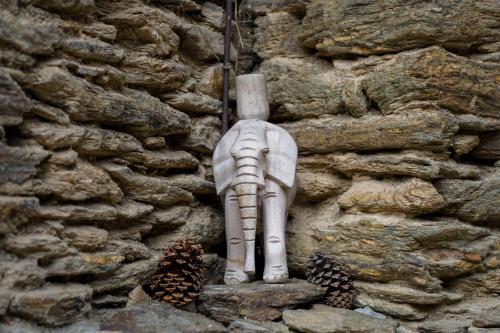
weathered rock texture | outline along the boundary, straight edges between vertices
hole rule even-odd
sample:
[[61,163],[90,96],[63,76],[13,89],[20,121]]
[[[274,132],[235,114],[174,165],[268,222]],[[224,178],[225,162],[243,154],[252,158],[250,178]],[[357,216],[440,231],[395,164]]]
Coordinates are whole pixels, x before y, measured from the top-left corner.
[[[159,251],[170,242],[188,236],[202,243],[207,251],[223,242],[224,232],[220,209],[212,203],[217,202],[209,166],[201,166],[202,161],[208,160],[219,138],[221,102],[222,7],[212,2],[175,1],[171,2],[153,1],[47,1],[19,2],[6,0],[0,8],[0,314],[23,318],[47,326],[67,325],[84,317],[92,308],[123,304],[120,299],[136,286],[146,281],[157,268]],[[209,281],[219,281],[223,259],[212,253]],[[179,7],[180,2],[192,4],[187,11]],[[238,52],[233,47],[233,59]]]
[[[351,270],[359,284],[358,306],[368,306],[389,316],[413,321],[447,319],[458,308],[472,307],[472,298],[485,297],[485,303],[498,310],[500,302],[488,300],[498,281],[499,214],[500,200],[498,189],[499,174],[500,66],[498,59],[500,35],[498,1],[478,1],[420,2],[370,0],[364,1],[278,1],[250,0],[247,9],[254,20],[253,51],[259,65],[252,69],[267,74],[271,104],[271,119],[291,133],[299,147],[297,200],[291,209],[287,227],[287,245],[289,264],[294,274],[303,275],[306,258],[316,249],[336,256]],[[300,314],[291,312],[284,320],[300,331],[348,331],[352,328],[308,327],[305,319],[292,321]],[[394,331],[393,326],[382,331]]]
[[[239,24],[233,39],[232,59],[238,73],[261,72],[267,75],[272,121],[291,132],[299,146],[297,200],[291,208],[287,228],[287,252],[292,275],[303,276],[305,259],[316,249],[334,255],[352,271],[361,292],[356,304],[408,321],[456,320],[456,325],[425,323],[410,327],[422,331],[463,330],[480,321],[479,310],[499,311],[500,195],[500,4],[498,0],[405,1],[401,0],[248,0],[239,2]],[[220,137],[224,1],[186,0],[74,0],[5,1],[0,6],[0,314],[11,322],[26,320],[49,326],[69,324],[95,308],[124,305],[127,293],[154,273],[160,251],[171,242],[188,237],[201,243],[211,254],[206,281],[219,282],[223,259],[217,255],[224,244],[223,216],[212,180],[211,154]],[[244,290],[217,291],[217,287],[207,288],[206,312],[227,323],[256,313],[261,321],[279,319],[283,307],[303,301],[306,291],[288,286],[298,300],[285,300],[271,288],[258,296],[249,293],[252,306],[230,297],[229,293],[244,294]],[[323,317],[353,322],[353,313],[333,313],[317,308],[308,313],[285,311],[284,321],[295,330],[322,330],[323,323],[307,327],[292,317]],[[393,322],[367,322],[357,326],[349,322],[334,329],[357,331],[372,329],[394,332]],[[158,308],[150,314],[156,324],[165,326],[178,317],[160,318],[166,310]],[[131,310],[116,317],[112,330],[121,330],[120,316],[142,316],[143,310]],[[216,296],[232,310],[223,317],[217,311]],[[245,322],[232,325],[243,331],[259,325]]]

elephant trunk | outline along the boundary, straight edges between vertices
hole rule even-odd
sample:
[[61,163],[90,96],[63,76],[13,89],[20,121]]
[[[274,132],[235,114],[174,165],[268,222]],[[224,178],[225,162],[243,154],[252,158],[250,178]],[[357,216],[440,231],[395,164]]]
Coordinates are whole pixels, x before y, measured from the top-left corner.
[[239,207],[245,245],[245,262],[244,271],[249,274],[255,274],[255,241],[258,212],[257,203],[257,192],[265,187],[265,176],[266,168],[264,152],[269,150],[264,140],[266,138],[265,127],[260,126],[260,122],[241,129],[238,139],[232,149],[232,155],[235,159],[236,163],[236,171],[231,184],[236,193]]
[[257,192],[258,188],[256,183],[243,183],[235,186],[235,190],[239,207],[245,245],[245,258],[244,269],[245,273],[251,274],[255,274],[255,242],[257,219]]

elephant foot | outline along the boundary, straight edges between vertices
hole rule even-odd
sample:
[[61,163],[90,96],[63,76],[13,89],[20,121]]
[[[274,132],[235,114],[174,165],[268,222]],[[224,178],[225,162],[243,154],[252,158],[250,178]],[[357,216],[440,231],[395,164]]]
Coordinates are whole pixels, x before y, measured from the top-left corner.
[[263,278],[266,283],[274,284],[287,282],[288,278],[288,271],[286,267],[287,266],[278,265],[274,266],[273,266],[269,269],[266,267]]
[[231,269],[226,269],[225,275],[224,278],[224,283],[228,285],[234,285],[242,283],[246,283],[249,282],[249,276],[241,270]]

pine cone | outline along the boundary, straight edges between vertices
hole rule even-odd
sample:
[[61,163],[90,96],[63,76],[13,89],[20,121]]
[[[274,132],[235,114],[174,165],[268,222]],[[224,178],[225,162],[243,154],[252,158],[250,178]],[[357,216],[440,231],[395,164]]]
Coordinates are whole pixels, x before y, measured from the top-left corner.
[[358,293],[353,285],[351,276],[344,268],[341,263],[334,258],[318,252],[313,254],[312,254],[307,264],[306,271],[307,280],[312,283],[319,285],[327,289],[324,300],[324,303],[333,307],[350,309],[354,306],[354,301]]
[[193,302],[200,294],[202,289],[204,268],[202,256],[203,250],[201,244],[195,244],[188,240],[182,240],[177,242],[166,250],[159,264],[159,268],[152,278],[151,282],[145,288],[154,300],[163,301],[168,302],[176,306],[182,306]]

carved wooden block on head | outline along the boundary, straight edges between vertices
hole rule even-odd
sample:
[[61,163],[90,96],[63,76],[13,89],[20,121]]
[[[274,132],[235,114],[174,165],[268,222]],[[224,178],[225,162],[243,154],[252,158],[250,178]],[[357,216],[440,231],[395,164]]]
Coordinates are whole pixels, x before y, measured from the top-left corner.
[[298,151],[296,144],[292,137],[283,129],[266,121],[269,116],[269,109],[266,80],[263,74],[239,75],[236,80],[238,115],[240,119],[223,137],[215,149],[213,158],[214,172],[217,193],[224,200],[227,247],[227,264],[224,282],[228,284],[235,284],[249,281],[249,275],[255,274],[255,242],[257,219],[262,221],[264,236],[265,267],[263,279],[268,283],[280,283],[288,280],[288,272],[285,245],[285,226],[289,207],[295,197],[296,187],[295,171]]

